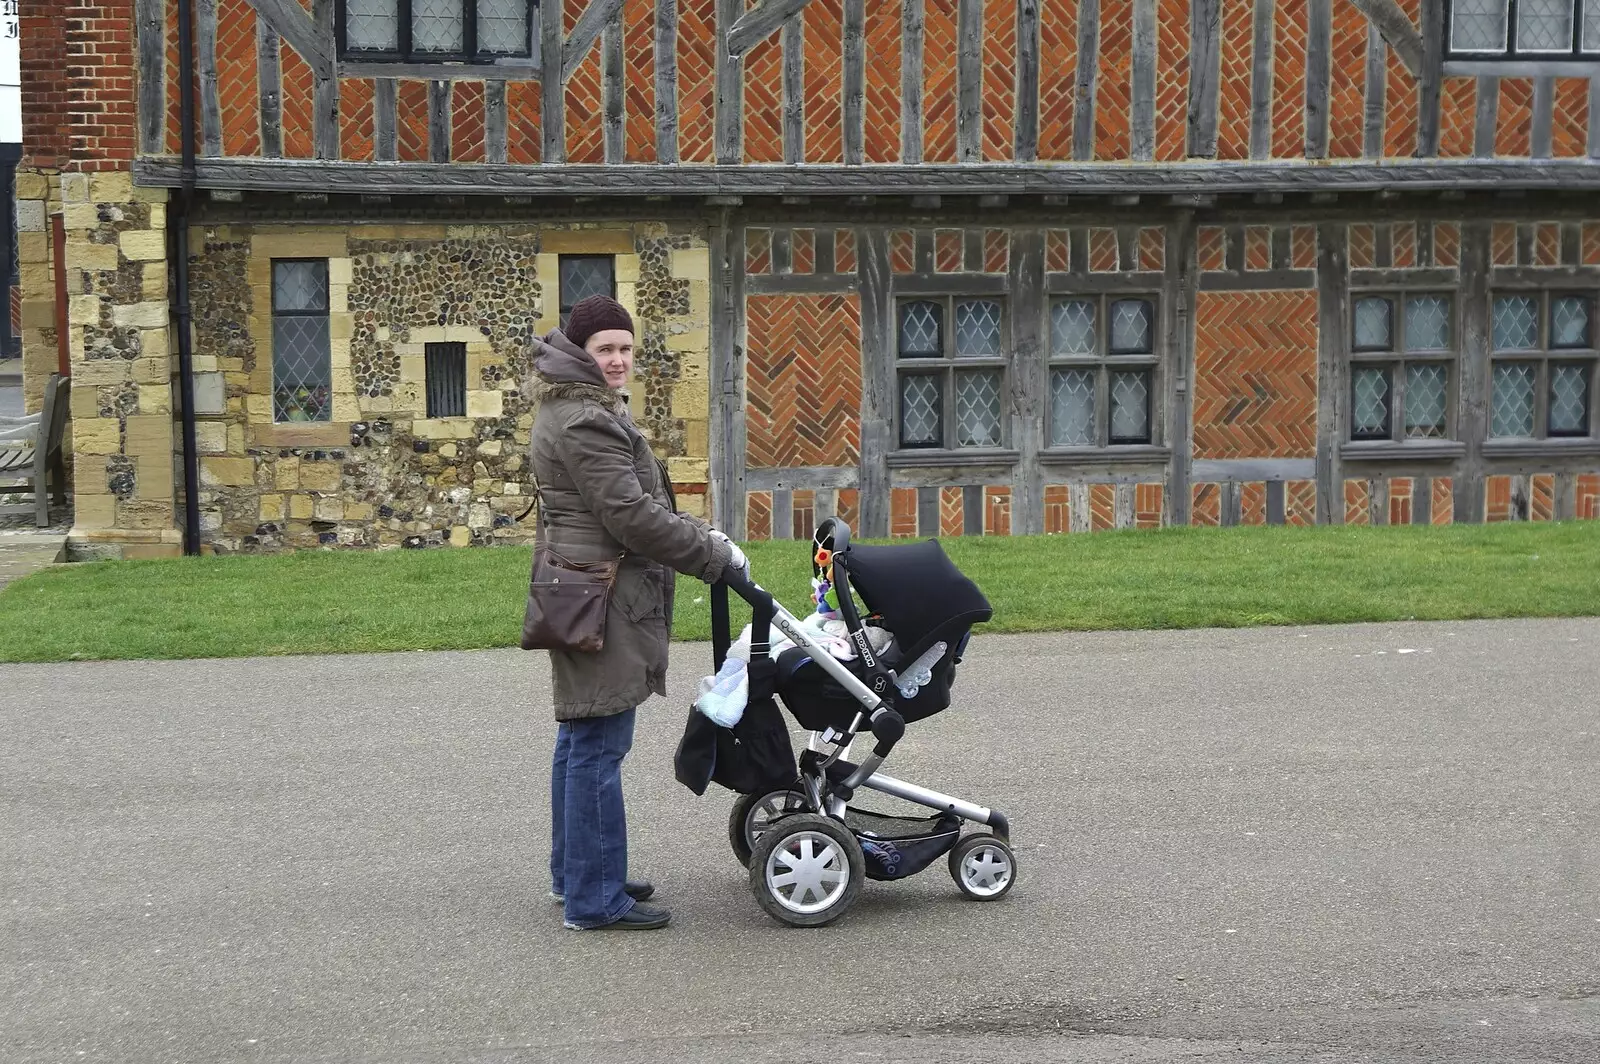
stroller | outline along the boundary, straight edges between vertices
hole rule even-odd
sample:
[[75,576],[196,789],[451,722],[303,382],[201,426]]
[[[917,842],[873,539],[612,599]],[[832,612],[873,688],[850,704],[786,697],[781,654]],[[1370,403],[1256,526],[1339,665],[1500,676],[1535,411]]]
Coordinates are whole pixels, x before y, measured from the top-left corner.
[[[726,591],[732,590],[752,606],[750,714],[762,696],[776,696],[799,724],[813,734],[792,783],[761,784],[740,796],[729,817],[729,841],[737,857],[747,866],[753,892],[764,911],[786,925],[808,927],[829,924],[850,909],[866,879],[895,880],[914,875],[946,856],[951,877],[965,896],[989,902],[1005,897],[1015,882],[1016,862],[1009,844],[1009,824],[1003,813],[882,774],[879,770],[908,725],[948,707],[951,685],[974,624],[989,620],[992,608],[974,583],[956,568],[935,540],[889,547],[851,546],[848,525],[830,517],[817,528],[813,543],[813,586],[819,589],[819,607],[837,608],[855,658],[842,662],[824,646],[817,628],[796,618],[743,575],[712,588],[714,655],[719,670],[730,648]],[[857,808],[850,804],[862,787],[937,811],[930,817],[897,817]],[[850,748],[861,731],[869,729],[877,745],[859,764],[849,760]],[[767,666],[771,625],[794,643]],[[789,768],[795,767],[785,727],[767,701]],[[962,836],[964,821],[987,826],[987,831]],[[737,758],[738,740],[719,747]],[[852,592],[869,611],[862,616]]]

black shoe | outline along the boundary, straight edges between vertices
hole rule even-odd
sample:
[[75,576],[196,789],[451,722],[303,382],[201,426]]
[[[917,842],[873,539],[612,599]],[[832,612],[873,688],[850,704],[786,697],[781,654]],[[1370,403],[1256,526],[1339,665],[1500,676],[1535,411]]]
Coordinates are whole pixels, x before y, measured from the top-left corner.
[[[624,889],[625,893],[636,902],[646,901],[653,896],[654,888],[650,882],[629,880],[625,882]],[[564,902],[564,896],[552,891],[551,896],[555,902]]]
[[581,928],[569,923],[565,925],[569,930],[649,930],[663,928],[669,924],[671,916],[669,911],[662,908],[637,904],[615,922],[593,928]]

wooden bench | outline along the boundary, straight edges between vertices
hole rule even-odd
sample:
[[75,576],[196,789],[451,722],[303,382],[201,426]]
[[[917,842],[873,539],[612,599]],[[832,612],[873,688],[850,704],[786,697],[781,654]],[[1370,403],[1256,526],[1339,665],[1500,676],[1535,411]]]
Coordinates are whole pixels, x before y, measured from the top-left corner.
[[66,504],[65,466],[62,443],[69,410],[70,380],[53,373],[46,384],[43,407],[40,413],[13,418],[0,415],[0,496],[21,494],[34,496],[31,502],[0,505],[0,515],[34,512],[38,528],[50,525],[50,495],[64,509]]

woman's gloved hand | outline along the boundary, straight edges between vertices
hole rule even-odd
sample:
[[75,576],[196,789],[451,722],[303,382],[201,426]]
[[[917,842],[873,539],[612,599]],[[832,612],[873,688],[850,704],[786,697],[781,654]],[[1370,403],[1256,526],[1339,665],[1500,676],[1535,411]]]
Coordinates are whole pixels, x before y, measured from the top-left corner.
[[719,530],[712,529],[710,534],[715,538],[727,543],[730,549],[730,555],[729,568],[735,570],[744,570],[748,576],[749,566],[749,561],[738,545],[731,540],[727,535]]

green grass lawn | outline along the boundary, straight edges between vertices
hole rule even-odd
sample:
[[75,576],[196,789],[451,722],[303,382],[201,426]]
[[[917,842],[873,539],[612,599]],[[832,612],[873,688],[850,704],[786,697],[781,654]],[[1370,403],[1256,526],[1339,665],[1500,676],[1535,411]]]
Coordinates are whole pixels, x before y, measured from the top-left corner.
[[[1426,528],[1296,528],[1176,529],[1035,538],[1006,537],[945,540],[946,551],[989,595],[996,617],[984,630],[1001,632],[1159,628],[1600,614],[1600,521]],[[0,592],[0,661],[201,657],[499,647],[515,644],[530,561],[526,548],[453,551],[333,552],[78,565],[40,572]],[[762,542],[748,547],[757,579],[793,610],[808,608],[809,564],[805,543]],[[709,638],[707,588],[680,577],[676,637]]]

